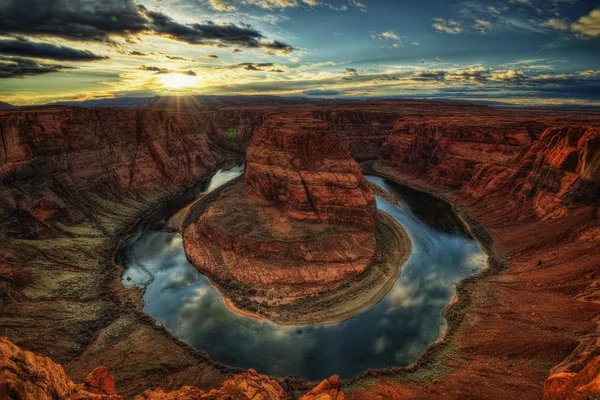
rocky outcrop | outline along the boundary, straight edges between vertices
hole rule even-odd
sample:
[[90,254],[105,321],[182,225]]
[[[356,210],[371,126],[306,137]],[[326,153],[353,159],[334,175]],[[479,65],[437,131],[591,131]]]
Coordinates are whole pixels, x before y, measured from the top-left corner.
[[330,378],[323,381],[317,386],[306,394],[299,399],[301,400],[344,400],[345,398],[344,393],[340,389],[340,381],[338,376],[336,374]]
[[374,195],[363,179],[360,168],[334,133],[329,124],[299,113],[278,115],[267,121],[253,140],[247,152],[246,169],[243,182],[228,188],[185,231],[184,244],[188,257],[198,269],[225,287],[240,284],[254,291],[266,291],[273,297],[304,296],[334,289],[359,275],[367,268],[375,253],[375,227],[376,211]]
[[75,400],[123,400],[123,397],[117,395],[114,384],[114,379],[104,367],[98,367],[88,374],[83,384],[76,384],[68,378],[62,366],[55,363],[50,359],[21,349],[4,338],[0,338],[0,397],[4,399],[19,399],[52,400],[56,399]]
[[329,123],[315,120],[307,116],[286,114],[273,117],[264,124],[248,149],[246,156],[246,166],[244,181],[260,198],[283,207],[286,215],[298,221],[317,222],[354,228],[367,229],[373,228],[375,223],[375,198],[362,176],[360,166],[352,160],[348,150],[335,135]]
[[544,384],[543,393],[543,400],[588,400],[600,398],[600,356],[593,360],[578,373],[561,372],[550,376]]
[[162,389],[148,390],[142,395],[135,398],[135,400],[243,400],[248,399],[259,400],[288,400],[287,395],[278,382],[264,375],[260,375],[256,371],[252,369],[244,373],[236,375],[222,384],[220,388],[207,391],[203,391],[195,387],[187,386],[175,391],[165,393]]
[[[123,400],[124,397],[117,395],[113,376],[109,374],[105,367],[98,367],[86,376],[84,383],[76,384],[68,378],[62,366],[45,357],[21,349],[5,338],[0,338],[0,395],[1,399],[40,400]],[[185,386],[179,389],[167,392],[161,389],[146,390],[142,395],[136,396],[134,400],[287,400],[288,396],[278,382],[251,369],[223,382],[218,389],[204,390],[191,386]],[[336,375],[320,384],[300,399],[303,400],[344,400],[344,395],[340,388],[340,381]]]

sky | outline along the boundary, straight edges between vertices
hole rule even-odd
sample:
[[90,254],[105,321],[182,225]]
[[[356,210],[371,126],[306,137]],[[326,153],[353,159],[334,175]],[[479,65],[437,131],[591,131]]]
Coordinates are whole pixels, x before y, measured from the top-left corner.
[[45,104],[50,102],[164,95],[271,95],[356,98],[373,97],[439,98],[498,101],[530,105],[559,104],[600,105],[600,0],[202,0],[0,0],[0,100],[15,105]]

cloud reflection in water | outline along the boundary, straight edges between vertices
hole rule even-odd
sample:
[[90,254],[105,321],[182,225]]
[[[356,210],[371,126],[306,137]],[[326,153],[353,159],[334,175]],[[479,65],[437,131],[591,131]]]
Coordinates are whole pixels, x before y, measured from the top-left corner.
[[[393,183],[378,177],[367,178],[402,198],[401,208],[378,198],[378,207],[400,221],[407,231],[413,243],[413,251],[399,278],[389,293],[381,302],[348,321],[335,325],[315,327],[311,326],[285,327],[235,314],[227,308],[221,296],[204,276],[188,263],[181,244],[181,236],[150,223],[134,235],[123,250],[129,254],[125,276],[132,276],[131,283],[124,278],[123,283],[145,286],[144,310],[182,340],[207,353],[215,360],[232,366],[250,368],[275,376],[294,375],[313,380],[323,379],[335,373],[348,377],[367,369],[407,365],[416,360],[426,347],[437,339],[445,323],[441,313],[455,295],[455,284],[484,267],[487,259],[476,242],[466,235],[442,206],[404,189],[398,190]],[[219,172],[208,187],[209,191],[241,174],[239,170],[231,172]],[[430,208],[432,215],[424,221]]]

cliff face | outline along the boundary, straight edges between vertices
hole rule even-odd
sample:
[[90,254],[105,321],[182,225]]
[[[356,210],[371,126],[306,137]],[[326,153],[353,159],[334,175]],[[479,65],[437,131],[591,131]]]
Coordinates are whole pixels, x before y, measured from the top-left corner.
[[184,243],[188,256],[201,271],[220,281],[234,281],[255,289],[263,289],[286,295],[316,293],[326,288],[334,288],[365,270],[375,253],[375,198],[362,176],[360,168],[334,133],[329,124],[298,113],[276,115],[268,120],[256,135],[248,149],[244,182],[226,190],[185,232]]
[[87,208],[77,201],[78,197],[93,193],[106,199],[121,196],[138,197],[149,191],[161,191],[165,193],[192,185],[201,177],[214,170],[217,164],[234,155],[235,151],[244,151],[247,142],[267,115],[261,111],[247,111],[200,114],[183,114],[160,111],[109,109],[56,108],[48,110],[0,112],[0,161],[1,203],[0,220],[4,220],[1,234],[13,237],[22,236],[53,235],[52,223],[57,220],[71,224],[83,218]]
[[519,195],[533,199],[538,216],[561,216],[566,214],[568,206],[577,204],[599,207],[600,203],[600,128],[588,127],[563,127],[559,128],[550,128],[544,131],[540,138],[519,157],[515,161],[517,172],[513,177],[516,184]]
[[413,125],[398,120],[393,134],[389,136],[381,150],[379,161],[411,174],[424,176],[434,186],[460,190],[466,195],[477,200],[491,193],[502,191],[509,193],[515,199],[528,200],[533,198],[536,215],[541,218],[564,215],[569,206],[575,204],[597,206],[600,192],[598,174],[599,167],[598,144],[600,140],[598,128],[581,126],[555,127],[546,128],[539,134],[539,124],[530,125],[519,121],[514,122],[498,121],[493,124],[448,123]]
[[341,107],[335,108],[324,108],[318,109],[312,112],[313,117],[329,123],[337,135],[344,143],[355,158],[373,157],[377,155],[381,146],[384,142],[386,138],[393,130],[394,124],[398,117],[398,112],[393,109],[375,110],[364,109],[362,110],[358,107],[345,109]]
[[369,229],[374,227],[376,207],[374,195],[364,180],[359,165],[351,159],[350,153],[337,137],[328,123],[301,116],[279,115],[268,120],[258,132],[247,151],[244,182],[266,201],[283,205],[288,216],[301,221],[317,222]]
[[413,173],[424,174],[437,185],[456,188],[460,187],[471,180],[481,168],[497,165],[505,165],[525,146],[531,143],[531,133],[522,121],[509,121],[502,119],[495,121],[483,117],[468,119],[462,118],[451,117],[420,122],[413,117],[402,118],[396,121],[393,131],[382,147],[379,160],[384,163]]

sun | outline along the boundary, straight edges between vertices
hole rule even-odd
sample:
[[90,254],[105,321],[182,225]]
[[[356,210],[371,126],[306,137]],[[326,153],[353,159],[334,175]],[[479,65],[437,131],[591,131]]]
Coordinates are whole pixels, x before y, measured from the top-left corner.
[[178,74],[170,73],[172,74],[166,74],[161,76],[161,80],[165,87],[172,89],[177,89],[181,88],[194,86],[198,80],[198,76],[192,76],[188,75]]

